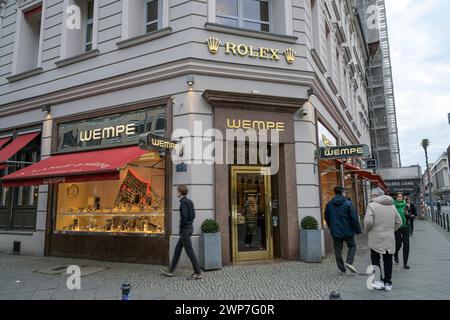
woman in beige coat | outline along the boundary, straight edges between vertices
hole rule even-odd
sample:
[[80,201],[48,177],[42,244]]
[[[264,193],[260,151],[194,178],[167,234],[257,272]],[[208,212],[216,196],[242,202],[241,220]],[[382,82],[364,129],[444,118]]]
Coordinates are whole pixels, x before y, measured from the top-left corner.
[[392,291],[392,273],[393,255],[395,252],[395,238],[394,233],[402,226],[402,221],[394,205],[394,201],[392,197],[385,195],[383,190],[377,188],[372,190],[372,200],[367,209],[365,220],[365,229],[368,233],[368,244],[371,251],[371,257],[372,265],[379,267],[381,273],[380,255],[383,255],[384,271],[384,276],[381,282],[375,282],[372,288],[379,290],[385,289],[387,291]]

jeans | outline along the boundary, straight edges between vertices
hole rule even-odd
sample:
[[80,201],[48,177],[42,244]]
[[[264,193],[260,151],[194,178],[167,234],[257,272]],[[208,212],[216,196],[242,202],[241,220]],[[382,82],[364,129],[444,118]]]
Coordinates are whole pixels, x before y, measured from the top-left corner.
[[[383,256],[384,272],[384,277],[382,277],[381,281],[382,281],[387,285],[392,285],[392,278],[393,260],[393,256],[386,251],[387,252],[381,256]],[[381,272],[380,255],[381,254],[371,249],[371,261],[373,266],[377,266],[380,268],[380,272]]]
[[346,270],[342,255],[343,245],[344,241],[347,244],[348,250],[346,261],[346,263],[353,265],[355,257],[356,251],[356,245],[354,237],[349,237],[347,238],[333,238],[334,243],[334,247],[336,262],[338,267],[341,272],[346,272]]
[[185,251],[191,262],[193,267],[196,274],[200,274],[201,270],[199,262],[192,246],[191,238],[193,231],[193,225],[188,225],[180,228],[180,237],[175,248],[171,264],[169,268],[170,272],[174,272],[177,266],[183,248],[184,246]]
[[405,266],[408,264],[409,254],[409,236],[410,236],[409,232],[409,228],[401,228],[395,232],[395,237],[396,247],[395,258],[398,259],[398,254],[403,245],[403,262]]

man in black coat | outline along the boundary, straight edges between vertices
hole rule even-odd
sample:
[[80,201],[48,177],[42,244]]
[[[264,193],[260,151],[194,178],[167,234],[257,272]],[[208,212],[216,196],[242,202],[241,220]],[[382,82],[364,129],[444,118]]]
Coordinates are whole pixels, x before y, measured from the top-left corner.
[[[327,205],[325,211],[325,219],[327,224],[331,231],[331,234],[333,238],[336,262],[340,272],[345,274],[346,270],[347,269],[354,273],[357,273],[357,269],[353,266],[356,252],[356,244],[354,236],[362,233],[358,215],[353,207],[352,202],[347,199],[345,189],[341,187],[335,187],[335,196]],[[347,245],[348,249],[347,259],[345,264],[342,255],[343,245],[344,241]]]
[[414,231],[414,222],[415,218],[417,215],[417,210],[414,204],[411,202],[409,197],[406,197],[407,207],[407,209],[409,213],[409,230],[411,236],[412,236]]
[[161,270],[165,276],[172,277],[174,276],[174,272],[176,268],[183,248],[185,249],[186,253],[190,260],[194,269],[194,273],[190,277],[191,280],[197,280],[202,278],[201,270],[199,262],[192,246],[191,237],[193,233],[193,222],[195,218],[195,209],[192,201],[186,197],[188,193],[188,188],[181,184],[177,189],[178,193],[177,195],[180,200],[180,236],[174,251],[171,264],[168,270]]

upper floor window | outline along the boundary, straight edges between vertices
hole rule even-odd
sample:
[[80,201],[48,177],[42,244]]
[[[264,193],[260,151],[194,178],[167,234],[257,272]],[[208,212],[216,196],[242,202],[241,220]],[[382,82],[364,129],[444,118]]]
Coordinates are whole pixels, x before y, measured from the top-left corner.
[[271,1],[267,0],[217,0],[216,5],[216,21],[217,23],[233,27],[249,29],[258,31],[271,32]]
[[168,1],[160,0],[123,0],[122,15],[122,40],[124,40],[155,32],[169,26],[169,6]]
[[[61,59],[66,59],[88,52],[95,50],[97,47],[97,38],[96,33],[98,17],[98,0],[65,0],[65,11],[63,29],[61,40],[62,41],[61,52]],[[73,27],[69,27],[71,23],[73,23]]]
[[86,10],[85,31],[85,38],[84,44],[85,48],[84,48],[86,52],[91,51],[93,48],[93,43],[94,21],[94,0],[91,0],[87,2],[86,6]]
[[160,10],[161,10],[160,0],[146,0],[145,7],[145,32],[147,33],[155,31],[161,27],[161,14]]
[[37,4],[32,7],[23,8],[18,10],[17,26],[16,35],[15,48],[13,69],[13,73],[19,73],[34,69],[40,65],[41,39],[41,35],[42,29],[41,25],[42,19],[42,3]]

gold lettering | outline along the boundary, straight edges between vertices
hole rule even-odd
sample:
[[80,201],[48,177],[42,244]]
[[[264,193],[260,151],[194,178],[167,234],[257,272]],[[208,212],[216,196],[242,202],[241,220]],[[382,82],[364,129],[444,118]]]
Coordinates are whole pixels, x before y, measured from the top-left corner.
[[128,135],[132,135],[136,134],[136,125],[134,124],[128,124],[126,128],[126,134]]
[[100,129],[95,129],[93,132],[93,140],[100,140],[102,137],[102,130]]
[[276,127],[276,126],[274,122],[267,122],[267,127],[266,125],[267,130],[275,129]]
[[80,132],[80,141],[84,142],[86,141],[90,141],[92,138],[92,131],[90,130],[88,131],[84,131]]
[[237,123],[235,119],[232,120],[232,124],[230,121],[230,119],[227,119],[227,127],[232,129],[236,129],[240,128],[241,124],[241,121],[239,120],[237,120]]
[[248,47],[246,45],[242,44],[240,44],[237,49],[238,53],[240,56],[244,56],[248,55]]
[[259,57],[259,52],[257,51],[258,50],[254,51],[254,47],[253,46],[249,46],[249,56],[252,57],[256,58]]
[[269,49],[267,48],[260,48],[260,55],[259,55],[261,59],[269,59],[269,54],[268,56]]
[[270,60],[274,60],[276,61],[280,60],[279,54],[279,50],[277,49],[270,49],[271,57],[270,55]]
[[236,51],[236,45],[232,43],[228,42],[226,44],[226,51],[225,49],[226,54],[230,54],[230,50],[231,52],[231,53],[235,55],[237,54]]
[[251,129],[252,127],[251,121],[249,120],[243,120],[242,123],[242,128],[245,129]]
[[357,149],[357,153],[359,154],[363,154],[364,152],[363,151],[363,147],[362,149],[361,147]]
[[266,129],[266,125],[264,121],[254,121],[253,124],[253,128],[256,129],[260,130],[264,130]]
[[115,135],[115,131],[114,127],[106,127],[108,128],[104,128],[102,132],[102,137],[103,139],[106,138],[114,137]]
[[125,132],[126,129],[124,125],[120,125],[116,127],[116,135],[119,136],[120,136],[120,134]]
[[276,127],[277,130],[280,131],[285,131],[285,124],[282,122],[277,122]]

